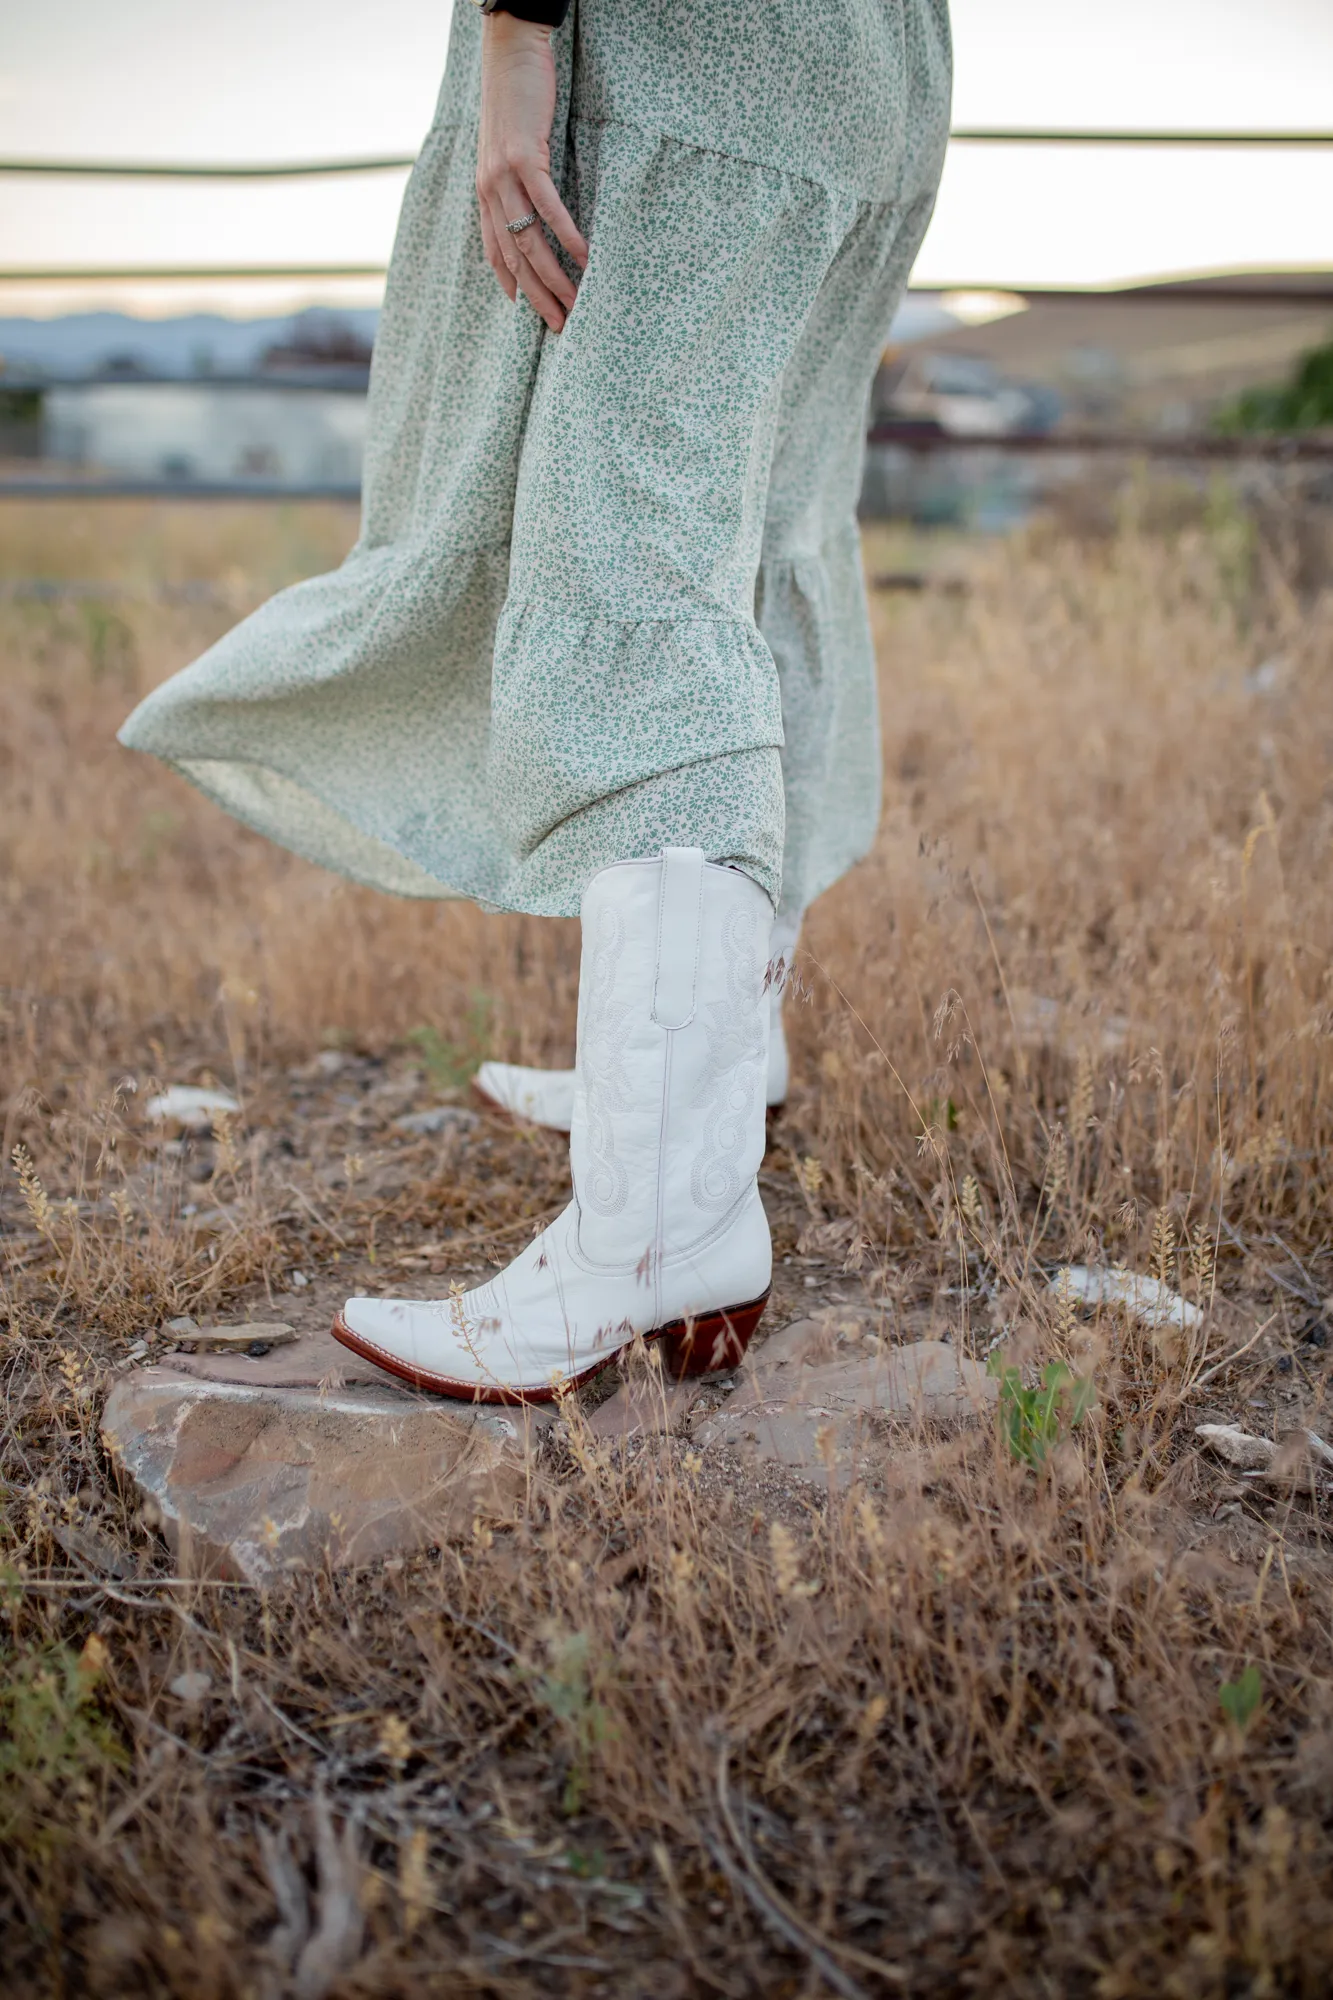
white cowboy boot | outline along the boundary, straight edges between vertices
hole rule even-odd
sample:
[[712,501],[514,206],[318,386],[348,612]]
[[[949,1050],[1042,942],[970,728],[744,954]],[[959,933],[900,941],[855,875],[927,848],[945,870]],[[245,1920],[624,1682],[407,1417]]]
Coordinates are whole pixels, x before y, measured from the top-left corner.
[[341,1343],[423,1389],[484,1402],[542,1402],[596,1373],[636,1336],[662,1341],[668,1369],[695,1374],[738,1362],[767,1301],[772,1244],[756,1181],[765,1146],[764,1090],[769,1016],[763,992],[773,915],[767,897],[748,875],[705,861],[699,849],[668,849],[659,860],[618,863],[595,876],[584,895],[578,1043],[571,1129],[572,1202],[498,1277],[473,1291],[433,1302],[350,1298],[332,1328]]
[[[570,1130],[575,1092],[575,1071],[532,1067],[487,1061],[475,1073],[472,1086],[489,1104],[522,1121],[560,1131]],[[786,977],[790,972],[801,921],[801,913],[788,917],[781,914],[774,919],[770,946],[772,963],[781,962],[782,973],[772,981],[769,994],[769,1039],[766,1085],[766,1107],[776,1113],[784,1106],[789,1086],[789,1059],[782,1019],[782,1003]]]

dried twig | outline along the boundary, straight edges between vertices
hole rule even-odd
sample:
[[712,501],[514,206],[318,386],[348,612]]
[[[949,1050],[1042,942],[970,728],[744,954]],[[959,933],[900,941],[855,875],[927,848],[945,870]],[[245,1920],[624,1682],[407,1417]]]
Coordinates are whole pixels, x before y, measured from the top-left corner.
[[267,1880],[277,1906],[280,1920],[267,1940],[266,1950],[281,1974],[288,1975],[310,1936],[309,1900],[304,1878],[292,1855],[286,1828],[279,1828],[276,1833],[261,1824],[257,1829],[257,1838]]
[[1212,1366],[1186,1384],[1188,1391],[1197,1391],[1234,1364],[1252,1349],[1278,1316],[1276,1312],[1260,1325],[1242,1347],[1227,1354]]
[[869,2000],[863,1989],[836,1963],[835,1953],[895,1984],[906,1985],[908,1976],[900,1969],[846,1944],[826,1938],[809,1924],[765,1877],[731,1807],[727,1772],[729,1751],[725,1737],[719,1746],[716,1785],[719,1813],[739,1859],[739,1864],[713,1836],[705,1836],[713,1859],[768,1925],[803,1954],[832,1988],[847,2000]]
[[365,1925],[359,1897],[361,1868],[355,1821],[348,1819],[340,1837],[335,1833],[328,1801],[322,1790],[317,1790],[311,1804],[319,1882],[315,1928],[299,1953],[292,1985],[294,2000],[321,2000],[359,1958]]

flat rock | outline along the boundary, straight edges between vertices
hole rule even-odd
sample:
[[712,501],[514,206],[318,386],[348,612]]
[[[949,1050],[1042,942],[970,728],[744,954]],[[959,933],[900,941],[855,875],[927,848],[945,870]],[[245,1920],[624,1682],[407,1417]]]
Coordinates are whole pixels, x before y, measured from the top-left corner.
[[701,1377],[674,1381],[653,1373],[622,1383],[612,1396],[587,1415],[588,1429],[599,1438],[620,1440],[682,1432],[706,1382]]
[[196,1335],[185,1336],[191,1344],[164,1356],[164,1366],[201,1380],[274,1388],[316,1388],[326,1391],[355,1386],[372,1386],[406,1396],[411,1393],[372,1362],[365,1360],[335,1340],[325,1327],[270,1346],[270,1352],[254,1357],[245,1350],[196,1348]]
[[742,1371],[740,1385],[728,1406],[694,1427],[694,1442],[705,1448],[731,1445],[745,1456],[779,1462],[813,1483],[826,1484],[833,1473],[849,1476],[878,1448],[878,1423],[886,1418],[955,1423],[977,1417],[994,1402],[999,1387],[980,1365],[941,1341],[926,1341],[836,1360],[822,1359],[825,1330],[805,1320],[771,1337]]
[[245,1322],[218,1326],[173,1326],[183,1350],[242,1353],[256,1345],[271,1348],[290,1344],[298,1338],[295,1329],[287,1322]]
[[[511,1515],[525,1491],[524,1444],[551,1421],[550,1413],[452,1403],[418,1396],[377,1376],[376,1386],[351,1385],[356,1359],[324,1336],[349,1365],[340,1387],[303,1386],[254,1380],[253,1370],[291,1361],[308,1344],[303,1340],[250,1364],[251,1376],[237,1381],[244,1357],[224,1355],[177,1356],[176,1365],[137,1369],[117,1380],[105,1404],[101,1434],[114,1463],[154,1508],[182,1573],[206,1573],[264,1584],[305,1568],[358,1566],[389,1554],[407,1553],[469,1531],[473,1518]],[[305,1364],[311,1373],[324,1357],[318,1338],[311,1338]]]
[[742,1366],[746,1376],[774,1377],[778,1371],[830,1361],[837,1352],[836,1334],[828,1320],[803,1317],[777,1329],[749,1348]]

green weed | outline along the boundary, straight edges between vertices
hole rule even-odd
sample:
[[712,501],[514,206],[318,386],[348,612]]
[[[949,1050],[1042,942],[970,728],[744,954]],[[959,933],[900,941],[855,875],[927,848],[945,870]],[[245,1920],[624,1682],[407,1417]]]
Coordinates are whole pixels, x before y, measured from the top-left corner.
[[587,1792],[594,1752],[612,1733],[611,1719],[605,1706],[595,1697],[590,1668],[590,1639],[584,1630],[553,1638],[550,1649],[551,1669],[536,1679],[536,1692],[553,1717],[562,1725],[569,1746],[569,1766],[563,1791],[562,1810],[571,1817],[579,1812]]
[[1076,1377],[1062,1361],[1047,1363],[1039,1387],[1025,1388],[1021,1369],[993,1357],[987,1368],[1000,1381],[1000,1428],[1011,1455],[1035,1467],[1040,1466],[1063,1437],[1080,1424],[1095,1399],[1095,1387],[1090,1377]]
[[420,1052],[431,1086],[438,1090],[457,1089],[467,1083],[487,1056],[490,1040],[492,1004],[488,995],[478,992],[473,994],[464,1015],[463,1032],[458,1040],[447,1038],[431,1025],[422,1025],[410,1031],[406,1038]]
[[78,1654],[63,1644],[35,1651],[0,1654],[0,1838],[24,1836],[46,1844],[51,1823],[67,1816],[69,1797],[84,1805],[90,1804],[100,1781],[127,1762],[123,1747],[98,1709],[97,1690],[106,1662],[105,1643],[93,1634]]
[[1248,389],[1216,415],[1213,426],[1221,432],[1271,431],[1298,431],[1314,429],[1333,421],[1333,341],[1301,354],[1285,384]]
[[1258,1667],[1252,1661],[1244,1669],[1236,1681],[1223,1682],[1219,1690],[1219,1703],[1231,1724],[1240,1734],[1245,1732],[1261,1704],[1262,1684]]
[[134,687],[137,668],[137,644],[133,628],[121,614],[94,600],[82,606],[88,660],[94,682],[107,679],[128,690]]

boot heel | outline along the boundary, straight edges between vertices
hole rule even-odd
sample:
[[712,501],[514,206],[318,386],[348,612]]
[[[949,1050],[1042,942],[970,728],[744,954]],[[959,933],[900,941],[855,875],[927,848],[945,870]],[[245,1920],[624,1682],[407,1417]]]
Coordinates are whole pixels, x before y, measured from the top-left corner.
[[659,1333],[666,1372],[678,1378],[733,1368],[741,1361],[751,1337],[763,1314],[769,1295],[767,1291],[757,1299],[735,1307],[701,1315],[696,1319],[676,1322]]

